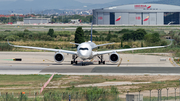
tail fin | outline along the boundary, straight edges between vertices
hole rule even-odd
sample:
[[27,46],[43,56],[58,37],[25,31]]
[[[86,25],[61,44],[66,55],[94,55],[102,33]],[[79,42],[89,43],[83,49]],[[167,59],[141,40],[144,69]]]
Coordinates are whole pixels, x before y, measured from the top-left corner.
[[92,43],[92,34],[93,30],[92,32],[93,25],[93,21],[91,27],[91,39],[90,39]]

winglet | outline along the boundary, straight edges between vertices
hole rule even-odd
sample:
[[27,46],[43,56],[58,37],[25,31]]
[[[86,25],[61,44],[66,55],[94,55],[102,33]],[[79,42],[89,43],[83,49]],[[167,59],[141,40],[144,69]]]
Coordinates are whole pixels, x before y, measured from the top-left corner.
[[175,39],[171,39],[170,38],[171,42],[170,44],[165,46],[166,47],[167,47],[172,45],[172,41]]
[[10,44],[8,39],[7,38],[7,42],[10,46],[14,46],[11,44]]

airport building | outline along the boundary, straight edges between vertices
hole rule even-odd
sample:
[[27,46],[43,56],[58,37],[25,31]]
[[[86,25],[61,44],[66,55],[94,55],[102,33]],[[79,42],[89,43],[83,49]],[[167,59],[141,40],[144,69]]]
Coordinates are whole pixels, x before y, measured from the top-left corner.
[[26,24],[46,24],[50,22],[51,22],[51,18],[25,18],[23,20],[25,25]]
[[176,25],[180,24],[180,6],[169,5],[161,4],[132,4],[130,5],[124,5],[111,7],[98,9],[94,9],[93,12],[93,24],[100,25],[163,25],[176,24]]

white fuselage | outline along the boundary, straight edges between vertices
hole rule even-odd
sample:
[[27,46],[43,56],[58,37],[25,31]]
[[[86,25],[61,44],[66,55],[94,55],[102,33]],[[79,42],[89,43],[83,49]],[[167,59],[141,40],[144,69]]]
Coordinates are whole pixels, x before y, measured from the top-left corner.
[[78,57],[82,59],[82,60],[91,59],[93,58],[93,53],[92,48],[93,50],[92,44],[94,46],[96,45],[92,42],[86,42],[81,44],[77,47],[77,51]]

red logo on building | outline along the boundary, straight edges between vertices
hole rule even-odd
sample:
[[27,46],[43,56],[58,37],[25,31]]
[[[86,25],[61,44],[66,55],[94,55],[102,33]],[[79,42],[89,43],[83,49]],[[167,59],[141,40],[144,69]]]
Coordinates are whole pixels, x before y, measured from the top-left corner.
[[134,5],[135,8],[141,9],[147,7],[146,5]]
[[141,17],[136,17],[136,20],[141,20]]
[[102,17],[98,17],[99,20],[102,20],[104,18]]
[[151,5],[148,6],[144,5],[134,5],[134,8],[137,9],[142,9],[147,8],[147,9],[151,8]]
[[121,16],[119,16],[116,20],[116,21],[120,21],[121,20]]
[[150,4],[147,8],[147,9],[151,8],[151,6]]
[[149,16],[148,16],[142,21],[148,21],[149,20]]

